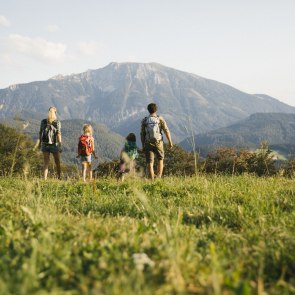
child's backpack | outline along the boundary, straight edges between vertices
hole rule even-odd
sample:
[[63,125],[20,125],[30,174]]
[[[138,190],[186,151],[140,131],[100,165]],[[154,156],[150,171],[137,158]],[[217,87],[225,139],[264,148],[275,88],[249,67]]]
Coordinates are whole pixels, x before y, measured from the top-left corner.
[[86,135],[82,135],[79,137],[78,150],[78,154],[83,156],[87,156],[91,155],[93,151],[93,147],[91,143],[91,137]]
[[136,160],[134,159],[138,158],[138,149],[136,143],[137,142],[127,141],[124,146],[124,151],[127,153],[128,157],[132,160]]
[[44,119],[42,123],[44,127],[43,128],[41,137],[41,141],[44,143],[49,144],[54,144],[56,143],[56,139],[58,128],[57,130],[58,126],[57,127],[58,122],[56,121],[52,121],[54,122],[49,123],[47,119]]
[[163,137],[160,128],[160,121],[159,116],[155,117],[156,116],[148,116],[150,117],[146,117],[144,121],[145,133],[145,140],[149,142],[155,141],[159,141],[163,139]]

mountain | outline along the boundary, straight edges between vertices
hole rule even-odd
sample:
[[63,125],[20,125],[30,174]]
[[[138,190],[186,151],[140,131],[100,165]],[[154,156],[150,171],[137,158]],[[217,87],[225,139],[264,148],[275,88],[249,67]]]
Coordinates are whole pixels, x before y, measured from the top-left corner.
[[[270,148],[286,156],[295,155],[295,114],[273,113],[256,113],[241,121],[230,126],[205,133],[195,135],[195,141],[197,150],[201,150],[203,154],[217,147],[224,146],[231,146],[249,148],[257,148],[262,140],[268,141]],[[192,138],[188,138],[181,142],[180,146],[187,150],[192,150],[192,146],[191,144]]]
[[[107,161],[113,159],[118,158],[124,142],[124,138],[118,134],[111,131],[104,125],[77,119],[72,120],[62,120],[61,123],[62,129],[63,151],[61,155],[62,160],[67,163],[78,163],[76,159],[78,140],[82,132],[83,125],[87,123],[92,125],[94,133],[95,145],[96,153],[98,157],[98,161]],[[40,126],[40,118],[28,118],[25,113],[21,113],[26,119],[19,118],[0,120],[0,124],[6,125],[31,136],[35,140],[37,140]]]
[[156,102],[159,106],[159,114],[163,115],[167,122],[175,142],[186,137],[190,134],[204,132],[229,125],[247,117],[251,114],[258,112],[272,112],[295,113],[295,108],[287,105],[273,98],[263,95],[250,95],[225,84],[171,68],[155,63],[111,63],[103,68],[66,76],[59,75],[48,80],[22,84],[13,85],[5,89],[0,90],[0,118],[7,118],[15,115],[24,110],[29,112],[38,113],[45,117],[49,106],[53,105],[57,107],[60,119],[81,119],[104,124],[112,130],[120,132],[124,136],[131,131],[139,135],[140,121],[147,113],[146,107],[149,102]]

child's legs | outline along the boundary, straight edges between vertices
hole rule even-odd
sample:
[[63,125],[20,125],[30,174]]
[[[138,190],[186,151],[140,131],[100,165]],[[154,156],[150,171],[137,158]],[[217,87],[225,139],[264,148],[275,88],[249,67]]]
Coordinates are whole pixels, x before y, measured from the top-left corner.
[[117,181],[121,181],[121,183],[124,179],[124,173],[122,173],[118,172],[116,176]]
[[82,161],[82,173],[83,181],[85,182],[86,181],[86,177],[87,163],[85,160],[83,163]]
[[119,179],[122,183],[124,180],[124,174],[121,174],[120,178]]
[[129,166],[130,168],[130,174],[131,176],[135,176],[136,160],[130,160]]
[[90,181],[91,179],[92,181],[92,167],[91,162],[87,162],[88,176]]

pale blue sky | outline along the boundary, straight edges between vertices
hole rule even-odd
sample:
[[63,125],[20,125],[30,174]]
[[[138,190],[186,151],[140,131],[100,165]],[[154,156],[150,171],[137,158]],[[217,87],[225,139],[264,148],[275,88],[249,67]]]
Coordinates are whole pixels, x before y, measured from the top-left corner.
[[225,83],[248,93],[264,93],[295,106],[295,0],[129,0],[18,0],[0,0],[0,89],[12,84],[47,79],[58,74],[70,74],[103,67],[112,62],[155,62]]

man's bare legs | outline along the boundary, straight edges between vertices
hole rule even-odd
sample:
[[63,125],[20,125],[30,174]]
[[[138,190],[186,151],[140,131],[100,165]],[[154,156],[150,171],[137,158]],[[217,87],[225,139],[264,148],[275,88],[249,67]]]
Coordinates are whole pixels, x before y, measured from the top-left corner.
[[163,162],[164,162],[163,159],[162,160],[158,160],[157,176],[159,178],[163,177],[162,176],[163,170],[163,165],[164,167]]
[[[164,163],[163,158],[162,160],[158,160],[157,174],[157,178],[161,178],[162,176]],[[154,163],[152,162],[148,164],[148,169],[149,175],[152,180],[154,180],[155,175],[154,174]]]
[[153,168],[154,163],[153,162],[149,162],[151,163],[148,163],[148,169],[149,175],[152,180],[154,180],[154,166]]

